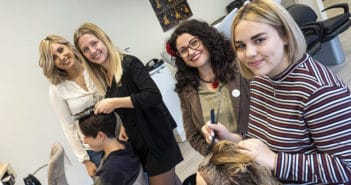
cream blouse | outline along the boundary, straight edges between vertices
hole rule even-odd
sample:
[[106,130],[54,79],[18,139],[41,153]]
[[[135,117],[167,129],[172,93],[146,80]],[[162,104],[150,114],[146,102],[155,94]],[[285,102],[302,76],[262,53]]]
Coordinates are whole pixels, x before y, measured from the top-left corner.
[[88,92],[82,88],[77,84],[74,81],[66,80],[61,83],[57,85],[51,84],[49,90],[50,101],[53,109],[58,117],[60,123],[68,142],[75,154],[78,158],[80,162],[90,159],[86,151],[89,149],[88,145],[83,145],[83,135],[79,128],[78,121],[75,120],[73,116],[86,108],[91,106],[95,104],[99,99],[98,93],[93,83],[90,79],[86,71],[83,72],[84,79],[88,89]]

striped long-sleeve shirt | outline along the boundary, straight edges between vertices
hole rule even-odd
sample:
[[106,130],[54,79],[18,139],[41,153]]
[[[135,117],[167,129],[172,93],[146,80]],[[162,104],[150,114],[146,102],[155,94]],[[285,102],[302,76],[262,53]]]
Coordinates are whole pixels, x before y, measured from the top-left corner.
[[351,98],[350,91],[346,85],[324,66],[313,60],[309,55],[305,55],[298,63],[291,66],[282,73],[274,78],[270,78],[266,76],[254,78],[249,86],[251,87],[250,94],[251,96],[249,128],[248,133],[250,137],[257,138],[263,141],[274,151],[278,154],[275,172],[275,176],[282,181],[302,184],[305,183],[323,183],[330,184],[351,182]]

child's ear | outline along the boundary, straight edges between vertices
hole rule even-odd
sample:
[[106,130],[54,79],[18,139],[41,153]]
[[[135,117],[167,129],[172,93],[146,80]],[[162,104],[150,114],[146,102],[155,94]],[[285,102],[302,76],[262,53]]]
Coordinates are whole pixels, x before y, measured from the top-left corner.
[[101,131],[98,131],[97,136],[97,137],[101,138],[105,138],[106,135],[104,135],[106,134]]

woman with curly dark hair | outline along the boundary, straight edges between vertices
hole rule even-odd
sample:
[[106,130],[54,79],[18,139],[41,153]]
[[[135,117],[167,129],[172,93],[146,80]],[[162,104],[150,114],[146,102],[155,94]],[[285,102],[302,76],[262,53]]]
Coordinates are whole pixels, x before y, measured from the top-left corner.
[[168,41],[166,46],[167,52],[175,58],[175,63],[177,67],[176,78],[176,91],[180,98],[184,125],[187,139],[193,148],[205,156],[208,145],[201,131],[202,126],[210,119],[210,110],[214,109],[220,122],[225,124],[228,129],[235,133],[246,133],[247,127],[249,103],[249,90],[248,81],[241,77],[237,68],[235,57],[230,41],[225,39],[223,35],[207,23],[197,20],[189,20],[180,24],[175,30]]

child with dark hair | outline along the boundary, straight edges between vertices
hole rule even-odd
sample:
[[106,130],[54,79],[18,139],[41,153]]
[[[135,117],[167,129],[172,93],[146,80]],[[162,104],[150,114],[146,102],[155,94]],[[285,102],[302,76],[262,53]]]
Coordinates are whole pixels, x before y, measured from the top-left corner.
[[140,162],[137,156],[133,153],[132,149],[128,143],[117,139],[115,133],[117,119],[114,113],[108,114],[97,114],[99,115],[92,114],[84,117],[79,120],[79,126],[83,134],[85,135],[84,142],[90,146],[93,151],[105,151],[100,165],[96,173],[94,185],[147,185]]

